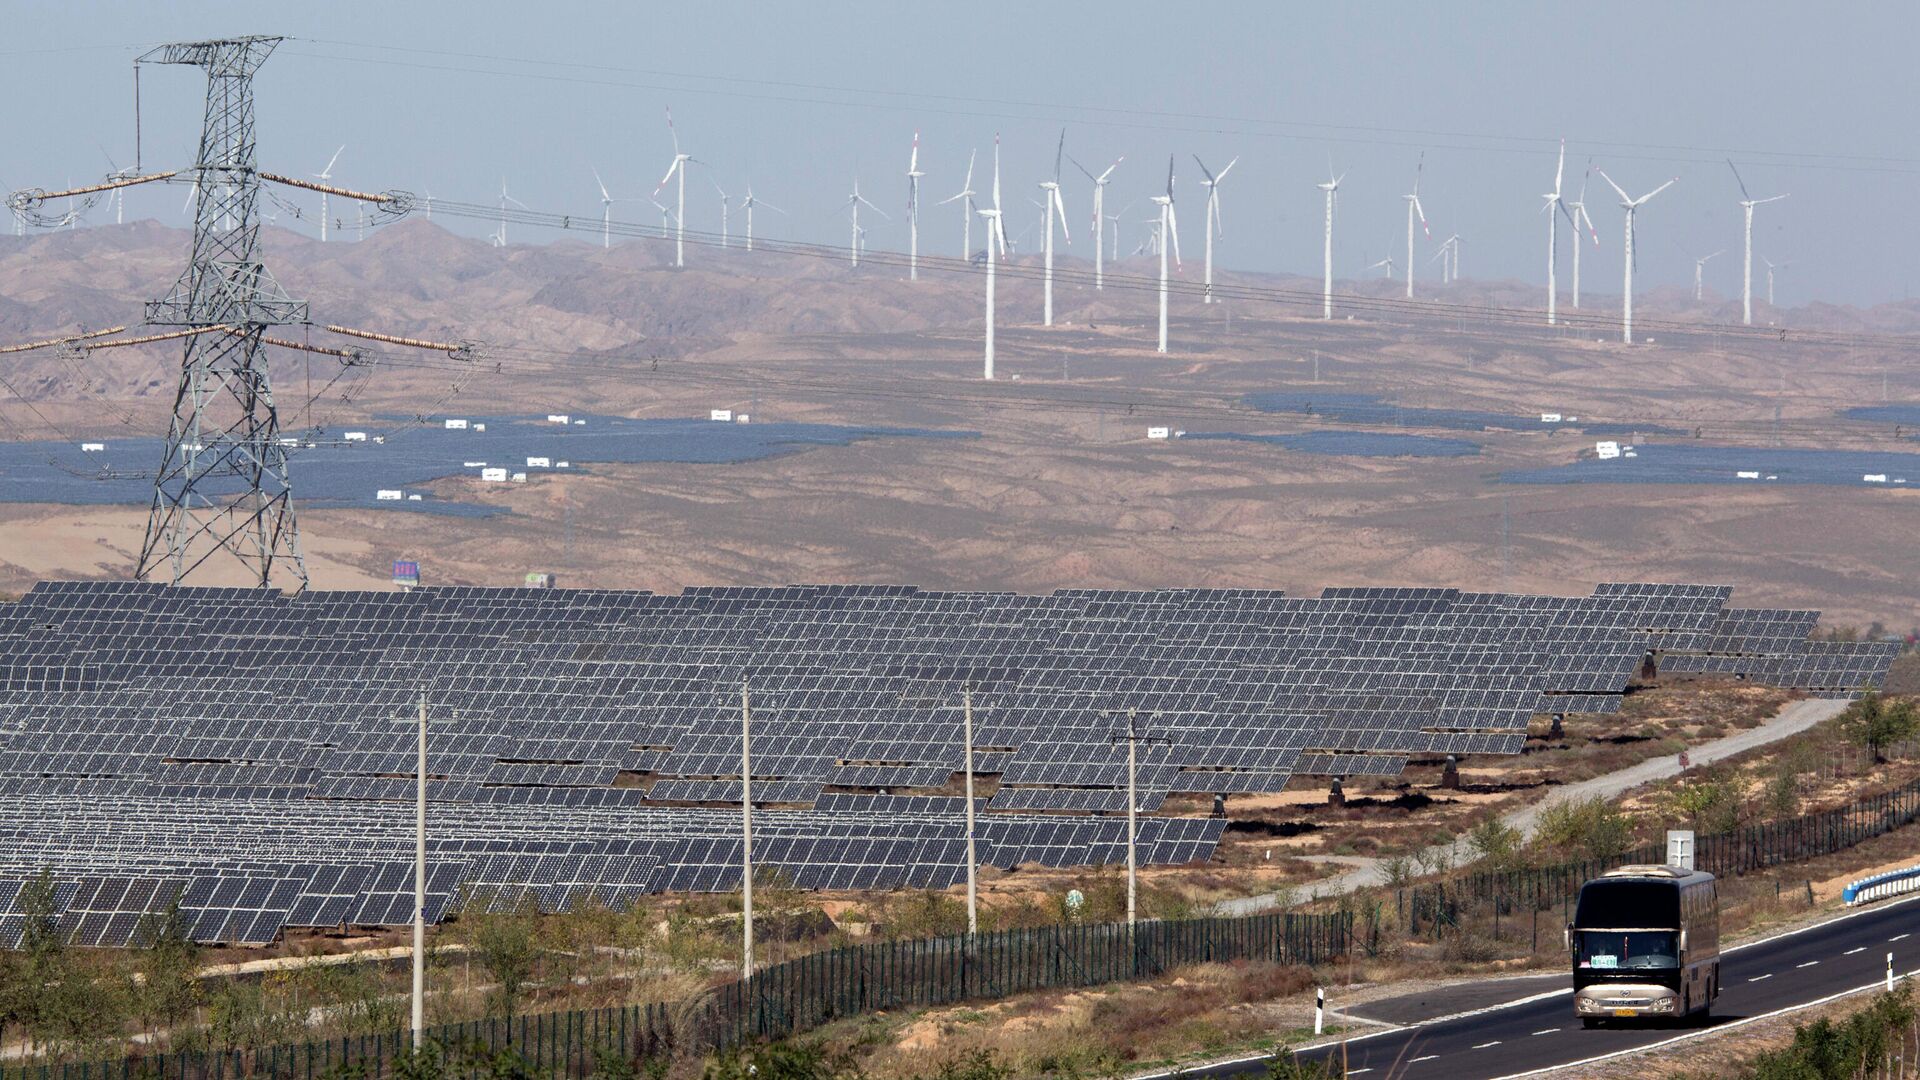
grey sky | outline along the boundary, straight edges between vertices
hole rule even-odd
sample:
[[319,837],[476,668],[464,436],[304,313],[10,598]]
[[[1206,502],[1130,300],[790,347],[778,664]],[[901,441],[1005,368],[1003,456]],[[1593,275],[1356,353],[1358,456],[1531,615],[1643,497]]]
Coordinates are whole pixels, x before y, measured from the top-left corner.
[[[1202,215],[1195,151],[1213,165],[1243,159],[1222,188],[1226,233],[1216,256],[1225,267],[1318,273],[1321,181],[1330,155],[1346,175],[1336,233],[1336,274],[1345,277],[1404,244],[1404,193],[1423,146],[1433,241],[1420,240],[1419,276],[1437,281],[1432,244],[1458,230],[1464,275],[1545,282],[1540,194],[1550,188],[1555,139],[1567,137],[1571,190],[1590,155],[1635,195],[1677,173],[1682,181],[1641,212],[1639,282],[1690,284],[1695,256],[1727,248],[1708,268],[1710,285],[1737,296],[1740,215],[1724,152],[1731,151],[1755,194],[1793,193],[1758,215],[1755,252],[1795,264],[1780,277],[1780,303],[1884,301],[1908,292],[1914,219],[1904,202],[1920,181],[1920,134],[1906,117],[1920,87],[1911,57],[1920,8],[1899,4],[1397,4],[861,3],[505,4],[345,3],[276,8],[256,3],[12,5],[0,65],[7,116],[0,182],[51,187],[105,172],[102,145],[125,165],[132,154],[130,61],[138,43],[244,33],[290,35],[259,79],[261,160],[269,169],[313,173],[345,142],[336,180],[360,188],[431,189],[437,197],[492,202],[504,173],[515,196],[534,207],[598,217],[595,166],[618,195],[644,199],[671,158],[662,107],[671,103],[685,145],[736,195],[747,187],[793,214],[756,220],[762,233],[839,243],[846,233],[837,212],[855,175],[894,223],[867,221],[872,245],[904,249],[904,167],[913,129],[922,130],[923,246],[942,255],[958,252],[958,208],[930,205],[958,189],[968,153],[1002,131],[1010,232],[1019,233],[1063,122],[1069,151],[1095,169],[1124,152],[1107,204],[1140,219],[1170,151],[1178,155],[1184,254],[1197,261]],[[203,82],[189,69],[155,69],[143,78],[148,166],[190,161]],[[1598,177],[1588,192],[1603,247],[1582,268],[1587,287],[1618,292],[1621,212]],[[1071,170],[1065,193],[1077,256],[1087,256],[1088,185]],[[689,228],[718,229],[718,199],[698,170],[689,186]],[[178,189],[130,196],[127,211],[180,223]],[[618,212],[643,223],[658,217],[643,200]],[[542,242],[555,234],[521,228],[515,242]],[[1122,228],[1129,251],[1145,228]],[[478,236],[485,224],[443,222]]]

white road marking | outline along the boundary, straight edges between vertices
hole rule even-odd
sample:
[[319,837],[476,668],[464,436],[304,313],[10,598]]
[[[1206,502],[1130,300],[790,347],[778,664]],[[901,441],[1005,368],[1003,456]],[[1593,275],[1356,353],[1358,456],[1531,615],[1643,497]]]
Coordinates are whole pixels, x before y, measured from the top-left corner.
[[1537,1036],[1556,1033],[1562,1029],[1559,1028],[1552,1028],[1534,1032],[1531,1035]]
[[1887,939],[1890,942],[1897,942],[1912,935],[1908,933],[1903,933]]
[[1440,1056],[1436,1054],[1434,1055],[1427,1055],[1410,1059],[1407,1064],[1412,1064],[1436,1059]]
[[1348,1070],[1347,1075],[1350,1076],[1358,1075],[1373,1071],[1372,1067],[1363,1067],[1363,1068]]
[[1848,950],[1841,955],[1850,956],[1864,951],[1865,946],[1861,946]]
[[1772,973],[1763,974],[1763,975],[1750,978],[1747,981],[1751,983],[1765,980],[1772,977]]
[[1796,966],[1796,969],[1802,969],[1817,965],[1821,962],[1817,960],[1812,960]]
[[1493,1047],[1494,1046],[1501,1045],[1501,1040],[1496,1040],[1487,1043],[1476,1045],[1470,1048],[1475,1050]]

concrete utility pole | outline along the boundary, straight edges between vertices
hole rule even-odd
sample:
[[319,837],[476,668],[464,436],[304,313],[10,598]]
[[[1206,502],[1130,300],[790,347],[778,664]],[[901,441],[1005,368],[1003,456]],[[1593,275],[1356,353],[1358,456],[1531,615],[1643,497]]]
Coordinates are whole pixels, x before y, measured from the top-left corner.
[[1129,709],[1124,712],[1128,722],[1125,736],[1111,736],[1110,743],[1127,742],[1127,923],[1130,929],[1135,925],[1137,914],[1137,747],[1140,742],[1170,744],[1171,739],[1146,735],[1139,730],[1139,710]]
[[754,968],[752,891],[753,877],[751,846],[752,836],[750,739],[750,703],[747,682],[743,680],[741,690],[742,745],[741,751],[742,805],[742,875],[743,903],[743,979],[751,979]]
[[977,915],[977,868],[975,820],[972,718],[971,692],[969,688],[963,691],[963,740],[967,870],[967,882],[966,897],[968,934],[978,934]]
[[426,863],[427,751],[427,697],[423,690],[419,702],[417,748],[416,800],[415,891],[412,969],[411,1045],[414,1050],[419,1050],[424,1024]]

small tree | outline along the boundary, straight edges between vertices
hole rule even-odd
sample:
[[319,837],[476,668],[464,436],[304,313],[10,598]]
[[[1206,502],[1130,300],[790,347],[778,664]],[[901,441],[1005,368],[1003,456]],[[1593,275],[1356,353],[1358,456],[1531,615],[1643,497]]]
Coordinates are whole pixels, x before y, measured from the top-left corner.
[[24,883],[15,903],[22,915],[21,953],[13,1001],[9,1010],[37,1044],[50,1041],[60,1009],[51,989],[68,983],[67,969],[71,964],[60,929],[54,885],[50,869],[44,869]]
[[537,940],[538,910],[530,896],[517,892],[479,898],[478,903],[470,903],[461,916],[463,922],[470,920],[469,947],[496,984],[492,995],[499,1005],[499,1012],[510,1028],[526,984],[533,976],[541,951]]
[[1905,700],[1887,701],[1877,692],[1870,690],[1849,706],[1840,719],[1840,726],[1850,740],[1870,751],[1875,764],[1883,764],[1887,761],[1886,748],[1912,738],[1920,731],[1920,715],[1911,702]]
[[1467,835],[1467,841],[1477,858],[1484,861],[1493,869],[1502,870],[1511,868],[1518,860],[1518,851],[1524,838],[1519,830],[1507,824],[1496,817],[1481,822],[1470,829]]
[[199,961],[197,945],[190,938],[190,927],[179,906],[179,897],[177,892],[162,909],[143,915],[135,939],[145,943],[138,964],[141,980],[136,999],[136,1008],[142,1025],[151,1039],[161,1028],[171,1032],[194,1014],[202,1000],[201,986],[197,976]]

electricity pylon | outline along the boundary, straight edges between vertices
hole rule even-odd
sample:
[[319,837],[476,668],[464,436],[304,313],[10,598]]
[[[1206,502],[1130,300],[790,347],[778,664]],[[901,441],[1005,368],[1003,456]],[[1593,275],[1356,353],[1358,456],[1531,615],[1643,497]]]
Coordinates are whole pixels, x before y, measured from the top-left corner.
[[204,68],[208,77],[204,121],[194,172],[197,194],[190,265],[166,297],[146,304],[147,322],[199,331],[187,337],[172,416],[135,576],[144,579],[164,572],[175,585],[217,552],[226,552],[244,563],[260,587],[270,587],[279,568],[305,588],[307,578],[262,335],[271,326],[308,322],[307,304],[291,299],[260,261],[253,76],[282,38],[261,36],[163,45],[141,56],[136,63],[184,64]]

